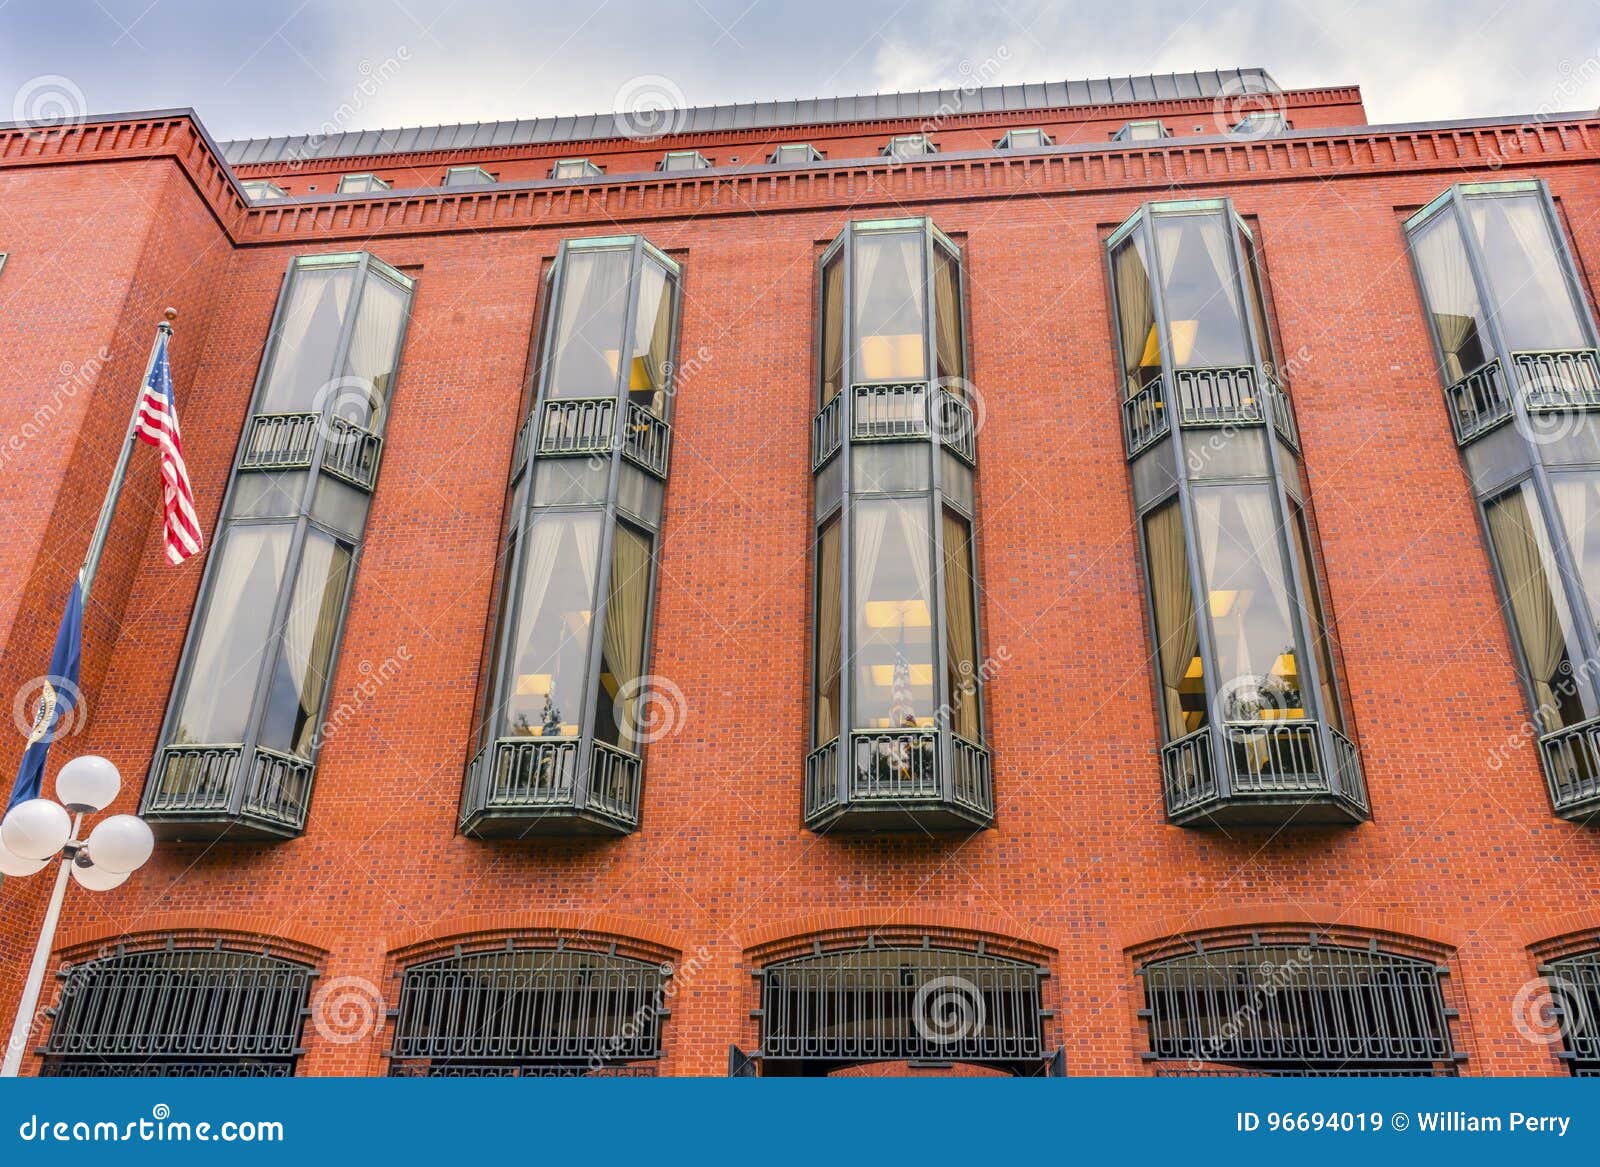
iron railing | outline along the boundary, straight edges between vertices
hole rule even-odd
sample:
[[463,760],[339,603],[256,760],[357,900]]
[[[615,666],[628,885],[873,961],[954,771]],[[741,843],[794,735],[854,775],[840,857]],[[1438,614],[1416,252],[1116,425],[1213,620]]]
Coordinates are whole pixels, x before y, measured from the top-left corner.
[[897,440],[933,437],[967,463],[975,466],[977,421],[970,404],[957,393],[921,382],[856,385],[828,400],[812,418],[812,468],[818,469],[842,447],[846,428],[854,441]]
[[382,440],[378,435],[337,416],[327,417],[314,413],[291,413],[287,414],[258,414],[251,417],[240,465],[241,470],[309,469],[320,440],[322,445],[322,470],[369,492],[374,488],[382,450]]
[[1516,379],[1527,407],[1531,411],[1600,409],[1600,355],[1593,349],[1514,352],[1512,356]]
[[1164,794],[1169,817],[1180,821],[1222,806],[1258,801],[1289,802],[1304,798],[1335,798],[1363,817],[1370,811],[1359,754],[1347,737],[1337,730],[1312,721],[1301,719],[1228,724],[1222,727],[1221,754],[1225,769],[1218,774],[1214,740],[1215,727],[1207,726],[1166,744],[1161,751]]
[[843,405],[845,398],[843,394],[835,394],[822,407],[813,418],[812,431],[812,466],[814,471],[827,462],[843,445]]
[[[1274,429],[1291,448],[1299,449],[1299,434],[1291,400],[1276,376],[1261,374],[1252,366],[1178,369],[1171,374],[1177,404],[1176,419],[1181,428],[1206,428],[1262,425],[1266,419],[1265,402],[1270,400]],[[1172,420],[1163,381],[1157,378],[1121,403],[1126,456],[1132,458],[1169,433]]]
[[[657,477],[665,478],[670,452],[671,427],[651,411],[633,402],[625,402],[623,433],[619,436],[615,430],[617,401],[608,398],[554,398],[543,401],[538,428],[537,453],[544,455],[609,454],[620,445],[623,455]],[[519,432],[513,463],[513,481],[519,476],[527,462],[527,443]]]
[[524,418],[517,431],[514,442],[510,480],[514,485],[525,471],[529,460],[532,420],[531,415]]
[[992,816],[994,812],[993,785],[989,750],[952,733],[953,793],[955,801],[984,816]]
[[595,1066],[587,1063],[509,1063],[448,1060],[440,1061],[423,1060],[392,1062],[389,1077],[458,1078],[506,1077],[529,1078],[653,1078],[659,1075],[656,1064]]
[[236,744],[186,744],[166,746],[162,751],[154,780],[147,785],[141,812],[153,818],[191,818],[232,813],[238,783],[244,782],[238,803],[246,815],[296,832],[304,826],[314,770],[311,760],[263,747],[255,748],[248,767],[244,765],[244,746]]
[[670,426],[651,411],[630,401],[627,406],[627,419],[622,445],[624,456],[658,477],[666,477],[670,445]]
[[940,797],[940,788],[936,731],[930,728],[911,730],[855,730],[850,735],[851,763],[850,797],[852,801],[881,799],[893,801],[931,800]]
[[[938,730],[930,727],[911,729],[873,729],[849,731],[842,740],[837,738],[812,751],[806,761],[804,812],[807,822],[815,826],[834,817],[841,809],[852,805],[862,808],[953,806],[961,809],[960,820],[967,823],[993,818],[994,802],[991,753],[985,747],[951,734],[951,791],[947,802],[942,779]],[[845,799],[841,804],[838,769],[840,748],[845,750],[850,770]]]
[[655,1059],[660,1056],[667,966],[610,952],[559,947],[458,954],[414,965],[404,970],[395,1020],[391,1072],[402,1075],[451,1076],[577,1076],[593,1070]]
[[1557,814],[1568,817],[1585,817],[1600,810],[1600,717],[1554,731],[1539,738],[1539,749],[1553,806]]
[[483,812],[525,811],[547,813],[565,810],[588,811],[630,829],[637,825],[642,783],[642,761],[637,755],[602,742],[594,742],[588,760],[587,795],[579,806],[580,738],[548,738],[516,737],[499,739],[480,753],[470,765],[462,818]]
[[1452,425],[1458,445],[1463,445],[1509,419],[1513,410],[1506,388],[1500,362],[1496,359],[1488,362],[1449,385],[1445,392]]
[[925,939],[922,947],[867,947],[804,956],[771,964],[756,973],[762,983],[761,1056],[768,1060],[831,1063],[836,1066],[875,1061],[922,1061],[982,1063],[1036,1063],[1045,1057],[1041,984],[1046,971],[1030,963],[986,953],[932,947]]
[[1564,1047],[1561,1056],[1575,1076],[1600,1076],[1600,948],[1550,961],[1538,968],[1549,984],[1549,997],[1559,1025]]
[[1132,458],[1168,434],[1170,425],[1166,408],[1162,381],[1157,378],[1123,401],[1122,411],[1125,446],[1128,458]]
[[932,426],[944,445],[969,465],[976,465],[976,420],[971,407],[965,399],[941,386],[934,401],[935,415]]
[[301,964],[261,954],[217,949],[171,948],[125,953],[63,967],[61,992],[46,1050],[45,1073],[66,1076],[153,1074],[169,1076],[287,1076],[293,1073],[313,970]]
[[1457,1062],[1441,980],[1444,969],[1428,961],[1381,951],[1309,942],[1303,945],[1273,944],[1199,951],[1147,963],[1138,971],[1143,978],[1151,1060],[1189,1062],[1194,1070],[1218,1063],[1244,1069],[1309,1073],[1400,1069],[1427,1073]]
[[929,396],[926,382],[856,385],[852,387],[852,437],[857,440],[892,439],[927,436],[930,432],[928,409]]
[[810,820],[831,810],[839,804],[838,761],[839,739],[835,738],[811,752],[806,761],[805,817]]

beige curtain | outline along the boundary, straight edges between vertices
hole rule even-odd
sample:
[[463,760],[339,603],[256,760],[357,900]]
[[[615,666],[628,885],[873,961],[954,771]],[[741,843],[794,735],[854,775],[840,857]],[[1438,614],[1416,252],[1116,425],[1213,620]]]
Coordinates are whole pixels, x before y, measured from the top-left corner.
[[560,314],[551,359],[555,373],[551,387],[552,397],[597,397],[614,395],[618,370],[611,362],[614,354],[618,361],[625,341],[625,317],[631,256],[627,251],[576,252],[568,257]]
[[[872,587],[879,565],[888,518],[888,500],[875,500],[856,504],[852,512],[853,548],[851,606],[857,629],[864,626],[865,605],[872,595]],[[872,728],[859,723],[864,719],[858,715],[863,705],[861,694],[862,685],[857,684],[856,714],[856,728]],[[858,653],[861,647],[858,642],[856,648]]]
[[671,351],[673,284],[664,271],[651,262],[646,262],[640,280],[640,297],[635,326],[634,356],[644,355],[649,386],[651,411],[659,418],[665,415],[666,394],[670,378],[667,366]]
[[1481,307],[1464,243],[1453,215],[1445,213],[1439,215],[1414,238],[1413,247],[1428,309],[1434,321],[1445,363],[1444,378],[1452,384],[1475,370],[1464,366],[1463,351],[1468,341],[1476,336]]
[[337,346],[347,304],[354,286],[356,268],[352,267],[301,271],[294,274],[289,300],[278,327],[272,365],[258,411],[264,413],[301,412],[310,409],[318,392],[334,373]]
[[1265,487],[1251,487],[1232,490],[1231,495],[1237,507],[1248,543],[1248,552],[1267,583],[1274,609],[1282,622],[1288,644],[1292,645],[1294,638],[1294,622],[1292,618],[1292,594],[1278,540],[1278,528],[1270,489]]
[[341,615],[350,559],[349,551],[321,532],[310,532],[304,544],[298,578],[284,629],[282,670],[286,672],[297,693],[299,708],[287,743],[266,742],[270,745],[287,744],[288,748],[303,757],[309,757],[316,730],[316,722],[332,670],[332,653]]
[[838,705],[841,679],[842,637],[841,616],[843,608],[840,573],[840,525],[836,519],[824,529],[818,545],[816,570],[817,636],[815,674],[815,744],[820,746],[836,738],[839,732],[839,716]]
[[1146,535],[1155,621],[1159,638],[1158,649],[1169,741],[1188,733],[1181,701],[1181,684],[1198,650],[1199,630],[1194,608],[1192,582],[1187,555],[1180,506],[1175,501],[1152,514],[1147,522]]
[[1595,492],[1600,483],[1600,475],[1589,473],[1552,475],[1551,481],[1566,540],[1589,606],[1588,620],[1600,622],[1600,578],[1589,566],[1589,548],[1595,540],[1591,525],[1598,517],[1595,505]]
[[1551,562],[1536,529],[1537,513],[1530,513],[1525,487],[1488,505],[1486,512],[1516,627],[1530,672],[1537,705],[1546,712],[1547,730],[1559,726],[1558,702],[1553,691],[1566,650],[1565,632],[1554,588],[1558,583],[1546,569]]
[[935,247],[935,295],[936,347],[938,362],[937,376],[947,390],[959,397],[965,396],[962,344],[962,323],[959,287],[959,268],[956,262],[940,248]]
[[636,750],[635,718],[638,696],[634,689],[642,666],[651,564],[650,541],[619,524],[614,533],[611,573],[603,643],[604,652],[621,699],[617,720],[621,743],[625,748]]
[[[1467,201],[1475,228],[1491,266],[1489,280],[1495,291],[1496,314],[1511,350],[1560,349],[1580,347],[1586,343],[1540,200],[1534,195],[1514,197],[1476,198]],[[1513,255],[1521,261],[1513,268],[1510,261]]]
[[1113,265],[1119,318],[1118,322],[1125,379],[1125,396],[1134,397],[1143,385],[1142,360],[1155,320],[1150,279],[1141,248],[1143,235],[1137,234],[1122,243],[1114,254]]
[[337,405],[343,419],[376,431],[382,430],[382,416],[398,354],[398,346],[407,300],[406,294],[382,277],[371,275],[367,279],[352,335],[345,368],[345,376],[359,379],[367,385],[369,399],[364,415],[358,416],[356,403],[340,399]]
[[971,546],[967,521],[946,510],[943,516],[944,593],[950,680],[951,728],[956,735],[974,743],[980,739],[979,688]]
[[843,360],[844,264],[842,254],[831,262],[824,275],[823,321],[823,379],[821,404],[825,405],[841,392],[844,373]]

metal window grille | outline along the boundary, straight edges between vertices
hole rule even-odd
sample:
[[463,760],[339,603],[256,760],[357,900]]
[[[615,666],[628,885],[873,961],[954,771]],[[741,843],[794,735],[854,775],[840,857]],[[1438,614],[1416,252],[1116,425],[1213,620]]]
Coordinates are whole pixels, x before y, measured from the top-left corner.
[[404,971],[396,1018],[391,1067],[392,1076],[576,1076],[590,1074],[652,1074],[654,1069],[628,1066],[660,1057],[666,966],[610,953],[563,948],[507,950],[452,956],[415,965]]
[[1187,1061],[1194,1070],[1220,1066],[1266,1073],[1332,1074],[1347,1071],[1450,1073],[1456,1060],[1441,982],[1443,968],[1424,960],[1373,950],[1309,943],[1253,946],[1197,952],[1149,963],[1142,967],[1152,1058],[1161,1061]]
[[1551,961],[1539,969],[1548,980],[1551,1008],[1557,1017],[1565,1049],[1561,1056],[1575,1076],[1587,1077],[1600,1076],[1600,949]]
[[762,969],[762,1058],[769,1060],[832,1063],[836,1066],[875,1061],[1039,1064],[1045,1057],[1041,982],[1047,971],[1029,963],[978,952],[931,948],[871,946],[780,961]]
[[173,948],[116,955],[67,967],[46,1051],[45,1076],[292,1076],[314,971],[305,965],[260,954],[224,950]]

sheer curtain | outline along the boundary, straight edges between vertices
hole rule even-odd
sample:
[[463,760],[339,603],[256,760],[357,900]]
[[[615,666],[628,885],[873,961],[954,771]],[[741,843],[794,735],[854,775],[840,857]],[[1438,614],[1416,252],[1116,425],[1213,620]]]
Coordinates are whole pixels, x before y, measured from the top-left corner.
[[1158,638],[1158,647],[1169,741],[1189,733],[1182,707],[1181,686],[1191,664],[1198,652],[1199,630],[1194,608],[1192,584],[1179,505],[1173,502],[1153,513],[1147,521],[1146,540],[1150,562],[1150,577]]
[[1122,244],[1114,254],[1113,264],[1119,320],[1119,329],[1125,378],[1125,396],[1135,396],[1145,384],[1143,359],[1156,323],[1149,275],[1141,249],[1142,235],[1137,233]]
[[333,644],[337,634],[350,561],[349,551],[327,536],[313,530],[306,538],[294,591],[283,632],[283,648],[267,720],[262,735],[264,746],[287,749],[309,758],[316,733],[316,721],[332,669]]
[[1533,196],[1476,198],[1468,200],[1471,216],[1490,267],[1489,279],[1495,289],[1496,311],[1510,349],[1518,350],[1581,348],[1586,343],[1540,200]]
[[[857,504],[853,509],[852,519],[853,533],[853,618],[861,631],[855,647],[858,657],[862,650],[864,638],[868,631],[865,625],[866,605],[873,593],[873,584],[880,566],[881,553],[888,519],[887,499]],[[867,722],[864,684],[857,684],[855,728],[871,728]]]
[[628,282],[631,254],[626,251],[575,252],[569,256],[552,361],[555,372],[550,391],[554,397],[603,397],[615,395],[624,336]]
[[843,605],[840,576],[840,527],[836,518],[823,532],[818,545],[816,573],[817,581],[817,613],[815,743],[820,746],[836,738],[839,731],[839,698],[842,650],[841,616]]
[[1292,594],[1277,536],[1279,530],[1269,487],[1253,487],[1234,490],[1231,496],[1236,505],[1248,543],[1246,548],[1253,563],[1257,566],[1271,596],[1272,606],[1280,621],[1290,653],[1294,651],[1294,622],[1292,618]]
[[383,413],[395,364],[407,298],[403,292],[381,276],[369,275],[359,308],[346,360],[345,375],[365,383],[368,399],[363,410],[360,403],[339,398],[334,404],[345,420],[377,432],[383,429]]
[[844,374],[843,360],[844,264],[841,256],[832,260],[824,275],[823,324],[823,380],[821,404],[825,405],[841,391]]
[[937,377],[948,391],[959,397],[965,397],[961,328],[962,324],[959,285],[959,268],[956,262],[940,248],[935,247],[936,342],[938,364]]
[[974,743],[980,740],[979,685],[974,607],[975,601],[969,528],[965,520],[947,510],[943,515],[944,597],[950,674],[951,728],[956,735]]
[[1434,321],[1445,362],[1445,379],[1452,384],[1476,369],[1478,362],[1476,355],[1469,362],[1466,353],[1469,340],[1483,341],[1478,335],[1482,311],[1465,246],[1454,217],[1448,212],[1439,215],[1412,240],[1428,309]]
[[1548,559],[1534,525],[1538,520],[1528,507],[1523,487],[1486,507],[1488,523],[1500,564],[1509,601],[1535,693],[1536,703],[1544,714],[1546,730],[1560,727],[1559,705],[1554,690],[1566,652],[1565,628],[1554,589],[1559,583],[1547,574]]
[[299,270],[292,276],[289,303],[276,338],[271,367],[258,411],[262,413],[302,412],[312,407],[317,393],[333,375],[338,341],[347,304],[354,286],[356,270],[353,266],[340,268]]
[[545,602],[566,537],[578,522],[599,523],[593,516],[574,517],[558,514],[548,514],[535,520],[527,533],[522,570],[520,608],[515,640],[510,647],[511,662],[505,733],[535,736],[541,734],[545,701],[555,702],[558,697],[553,673],[548,694],[517,693],[519,675],[541,671],[561,655],[562,641],[540,644],[542,635],[565,638],[565,631],[546,619]]
[[617,721],[621,745],[635,751],[635,718],[638,696],[634,690],[642,665],[652,550],[648,541],[628,528],[619,525],[614,532],[611,573],[603,639],[603,648],[620,698]]
[[1592,621],[1600,620],[1600,556],[1589,553],[1596,542],[1591,526],[1600,516],[1595,507],[1595,492],[1600,482],[1600,474],[1553,474],[1550,480],[1567,543],[1589,606],[1588,619]]
[[665,416],[666,395],[670,386],[671,376],[668,364],[670,360],[673,318],[673,305],[675,282],[663,275],[660,282],[654,321],[650,334],[647,352],[652,393],[652,410],[658,418]]
[[858,384],[886,378],[889,372],[883,355],[873,346],[866,346],[866,327],[877,327],[869,316],[870,300],[883,259],[881,241],[871,237],[854,239],[853,264],[853,359],[854,369],[853,382]]

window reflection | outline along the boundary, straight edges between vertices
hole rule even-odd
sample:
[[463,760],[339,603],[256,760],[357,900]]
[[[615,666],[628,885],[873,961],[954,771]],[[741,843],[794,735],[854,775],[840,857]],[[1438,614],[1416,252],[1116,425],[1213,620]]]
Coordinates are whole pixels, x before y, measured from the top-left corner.
[[1143,228],[1138,228],[1113,251],[1113,274],[1126,396],[1131,398],[1160,379],[1162,365],[1149,269],[1147,242]]
[[1588,619],[1593,623],[1600,612],[1600,473],[1592,472],[1560,473],[1551,476],[1551,486],[1567,542],[1584,591],[1589,610]]
[[1176,367],[1235,367],[1250,363],[1234,271],[1228,220],[1222,215],[1160,215],[1154,220],[1161,267],[1170,351]]
[[578,735],[584,703],[584,683],[597,575],[602,518],[599,512],[568,513],[546,512],[534,516],[525,535],[520,605],[512,648],[513,665],[506,711],[506,732],[510,735],[544,737]]
[[981,740],[979,661],[977,655],[976,617],[970,523],[948,508],[943,515],[944,593],[947,654],[947,686],[950,696],[951,728],[956,735],[974,743]]
[[595,736],[599,740],[638,752],[639,679],[643,663],[652,561],[650,538],[620,523],[614,530],[608,596],[602,637],[600,683],[595,692]]
[[1563,265],[1539,196],[1529,195],[1468,198],[1465,205],[1482,250],[1485,273],[1494,301],[1495,316],[1507,346],[1514,351],[1587,347],[1587,337],[1567,285]]
[[357,268],[353,265],[334,268],[299,268],[294,272],[271,360],[271,368],[255,413],[310,412],[322,404],[317,396],[332,378],[345,312],[357,280]]
[[1180,507],[1176,499],[1148,515],[1145,526],[1147,559],[1157,644],[1156,649],[1164,720],[1168,740],[1175,740],[1208,724],[1208,707],[1190,571]]
[[917,232],[861,234],[855,237],[854,308],[854,381],[858,384],[925,380],[927,375],[924,335],[923,233]]
[[958,396],[965,396],[964,384],[963,329],[960,289],[960,268],[957,259],[940,245],[934,248],[934,278],[937,376],[944,388]]
[[841,679],[841,618],[842,596],[840,548],[840,523],[836,516],[823,530],[817,544],[816,575],[816,610],[814,688],[814,741],[819,746],[837,738],[839,731],[839,710]]
[[313,754],[318,719],[332,671],[334,646],[339,630],[351,560],[350,549],[313,528],[307,534],[298,576],[283,627],[282,644],[268,691],[266,707],[259,740],[262,745],[308,758]]
[[1488,328],[1462,235],[1454,215],[1446,213],[1437,215],[1413,236],[1412,245],[1428,310],[1432,318],[1439,347],[1444,355],[1444,379],[1452,385],[1491,360]]
[[926,499],[870,499],[854,504],[853,564],[856,631],[856,727],[861,728],[929,727],[934,724],[934,668],[931,590],[931,543]]
[[[628,250],[571,250],[565,257],[564,289],[552,347],[554,360],[547,393],[555,398],[614,397],[617,388],[620,343],[625,329],[632,253]],[[640,370],[641,387],[649,387],[648,371]]]

